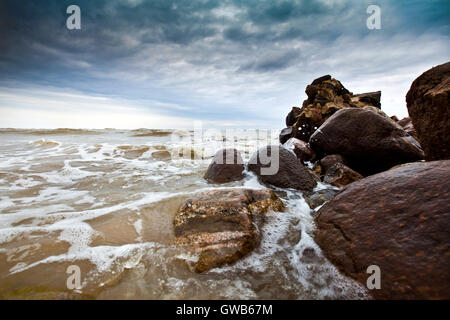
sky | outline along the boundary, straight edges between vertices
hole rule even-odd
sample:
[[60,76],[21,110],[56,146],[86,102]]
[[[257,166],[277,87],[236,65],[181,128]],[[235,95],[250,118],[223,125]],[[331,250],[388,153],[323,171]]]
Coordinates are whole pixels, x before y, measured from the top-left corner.
[[[0,0],[0,128],[119,128],[123,129],[146,128],[191,128],[200,121],[204,127],[280,129],[285,126],[284,119],[292,106],[300,106],[306,97],[305,88],[316,78],[328,74],[341,81],[346,88],[354,93],[382,90],[382,108],[388,115],[407,116],[405,96],[413,80],[430,68],[450,60],[450,0],[381,0],[377,1],[351,0],[289,0],[275,1],[253,0],[244,1],[232,0],[98,0],[94,1],[58,0],[34,1]],[[66,27],[67,7],[74,4],[81,8],[81,30],[70,30]],[[368,29],[366,22],[370,15],[366,12],[369,5],[380,6],[381,29]]]

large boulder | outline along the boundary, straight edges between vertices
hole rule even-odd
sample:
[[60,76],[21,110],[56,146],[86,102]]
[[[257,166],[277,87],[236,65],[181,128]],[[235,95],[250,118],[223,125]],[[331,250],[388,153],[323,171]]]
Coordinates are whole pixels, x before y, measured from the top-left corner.
[[175,243],[199,254],[199,258],[195,265],[195,271],[200,273],[223,265],[232,263],[252,251],[258,244],[260,240],[260,229],[264,220],[264,214],[268,211],[284,211],[284,206],[281,200],[270,190],[233,189],[231,190],[217,190],[202,192],[185,201],[179,209],[174,219]]
[[406,98],[408,111],[422,147],[425,153],[425,158],[429,160],[450,159],[450,61],[431,69],[425,72],[413,82],[410,89],[407,94]]
[[372,265],[379,266],[381,273],[381,289],[375,289],[371,291],[375,298],[386,299],[450,299],[450,190],[449,186],[450,176],[450,160],[445,161],[421,162],[403,165],[388,171],[362,179],[347,186],[332,200],[324,205],[317,213],[315,239],[326,255],[343,273],[365,284],[369,276],[366,269]]
[[313,176],[295,155],[295,154],[282,146],[276,145],[269,145],[260,149],[253,154],[248,164],[248,169],[256,174],[263,183],[283,188],[291,188],[304,191],[313,189],[317,183]]
[[351,106],[351,93],[337,80],[328,75],[327,75],[314,80],[311,84],[307,86],[305,91],[308,97],[303,103],[300,113],[297,115],[295,124],[293,126],[293,132],[292,137],[294,137],[304,141],[308,141],[313,132],[328,118],[336,111]]
[[285,142],[283,146],[288,149],[293,151],[297,157],[297,158],[303,162],[312,161],[315,157],[315,152],[309,147],[308,143],[305,142],[296,138],[292,138]]
[[312,149],[320,154],[340,154],[346,158],[349,167],[364,175],[368,175],[387,170],[396,165],[404,163],[417,161],[423,159],[423,153],[418,142],[414,138],[409,135],[391,119],[369,109],[349,108],[338,111],[323,124],[311,137],[309,143]]
[[222,149],[217,151],[213,159],[206,172],[204,177],[208,182],[215,183],[223,183],[240,180],[244,177],[243,174],[244,169],[245,169],[243,160],[238,150],[234,149]]

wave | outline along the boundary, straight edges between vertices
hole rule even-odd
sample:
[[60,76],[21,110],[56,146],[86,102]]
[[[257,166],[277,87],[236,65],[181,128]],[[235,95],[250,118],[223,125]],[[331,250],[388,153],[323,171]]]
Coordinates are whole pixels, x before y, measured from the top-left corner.
[[66,128],[48,129],[21,129],[9,128],[0,129],[0,134],[15,134],[38,135],[70,135],[99,134],[103,134],[103,132],[97,130],[79,129]]
[[114,154],[118,154],[123,156],[124,158],[129,159],[134,159],[138,158],[144,154],[145,152],[149,151],[150,147],[145,145],[121,145],[116,147],[118,148],[114,150]]
[[33,146],[40,147],[45,147],[50,148],[59,146],[60,144],[59,142],[46,139],[40,139],[38,140],[30,141],[29,144]]
[[169,130],[153,129],[148,129],[142,128],[140,129],[133,130],[130,132],[134,133],[131,135],[134,137],[156,136],[167,136],[172,134],[173,132],[173,130]]

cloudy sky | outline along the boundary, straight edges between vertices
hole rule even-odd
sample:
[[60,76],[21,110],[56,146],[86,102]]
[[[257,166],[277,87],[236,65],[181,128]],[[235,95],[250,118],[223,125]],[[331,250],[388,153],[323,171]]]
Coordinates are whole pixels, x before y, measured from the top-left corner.
[[[306,85],[319,76],[329,74],[341,81],[346,88],[355,93],[382,90],[382,109],[390,115],[407,116],[405,96],[413,80],[429,68],[450,60],[450,1],[378,0],[290,0],[274,1],[252,0],[245,1],[231,0],[98,0],[94,1],[58,0],[34,1],[1,0],[0,5],[0,127],[54,128],[59,127],[90,128],[190,128],[200,119],[205,127],[283,128],[285,116],[292,106],[301,104],[306,97],[304,92]],[[369,30],[366,25],[367,7],[373,3],[381,8],[381,30]],[[67,7],[76,3],[81,9],[81,30],[66,29]]]

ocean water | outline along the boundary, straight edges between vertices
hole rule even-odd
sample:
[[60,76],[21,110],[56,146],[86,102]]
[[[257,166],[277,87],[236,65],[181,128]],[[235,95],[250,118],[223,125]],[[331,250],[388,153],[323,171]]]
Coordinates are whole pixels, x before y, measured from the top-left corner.
[[[314,211],[309,208],[299,191],[276,189],[288,209],[282,213],[269,213],[262,231],[263,239],[260,247],[243,259],[234,264],[199,274],[192,272],[197,256],[171,245],[174,238],[172,220],[182,202],[196,192],[221,188],[266,188],[248,171],[244,180],[220,185],[208,184],[202,177],[216,150],[225,147],[237,147],[245,161],[260,147],[277,141],[278,132],[259,130],[212,131],[152,130],[147,129],[129,130],[81,130],[67,129],[45,130],[0,129],[0,298],[7,299],[23,298],[150,299],[365,299],[369,297],[363,286],[339,273],[335,267],[327,261],[311,236],[314,229]],[[81,282],[80,288],[73,290],[67,288],[68,266],[79,267]],[[323,183],[316,188],[326,188]]]

